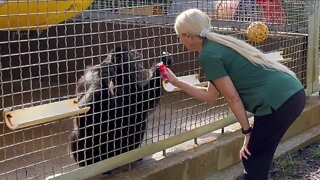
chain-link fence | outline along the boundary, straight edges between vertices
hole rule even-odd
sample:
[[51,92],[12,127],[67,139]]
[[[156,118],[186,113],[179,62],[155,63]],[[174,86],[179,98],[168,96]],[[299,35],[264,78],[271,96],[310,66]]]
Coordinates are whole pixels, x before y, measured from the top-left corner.
[[[0,76],[1,86],[0,111],[9,112],[74,98],[79,98],[79,105],[91,108],[87,113],[73,119],[61,119],[14,130],[8,128],[4,121],[0,122],[0,179],[43,179],[53,174],[66,173],[79,169],[79,165],[84,166],[117,156],[128,151],[151,145],[228,117],[231,114],[222,97],[214,107],[195,100],[182,92],[165,92],[161,86],[160,73],[155,69],[155,64],[162,61],[180,76],[200,73],[200,80],[204,81],[203,74],[198,65],[196,53],[188,53],[178,40],[173,28],[175,17],[181,12],[189,8],[198,8],[208,13],[212,19],[215,32],[232,35],[247,41],[246,30],[252,21],[262,21],[268,26],[270,34],[267,40],[259,44],[251,43],[266,52],[281,51],[284,58],[283,63],[292,69],[307,89],[307,72],[309,3],[304,0],[284,0],[280,1],[252,0],[230,0],[192,1],[186,0],[156,1],[66,0],[62,1],[0,1]],[[57,113],[61,112],[57,107]]]

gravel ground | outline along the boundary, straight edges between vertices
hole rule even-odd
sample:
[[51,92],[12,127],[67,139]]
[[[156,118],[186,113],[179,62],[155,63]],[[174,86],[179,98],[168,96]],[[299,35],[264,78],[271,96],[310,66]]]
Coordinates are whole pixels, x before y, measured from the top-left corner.
[[304,180],[320,180],[320,142],[315,143],[309,146],[299,150],[295,153],[289,154],[274,161],[272,168],[270,171],[270,180],[291,180],[295,179]]

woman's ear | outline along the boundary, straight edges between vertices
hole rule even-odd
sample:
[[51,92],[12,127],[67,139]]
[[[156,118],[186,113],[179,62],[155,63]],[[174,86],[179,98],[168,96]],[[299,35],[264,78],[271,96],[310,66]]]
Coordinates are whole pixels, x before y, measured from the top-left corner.
[[193,36],[192,35],[188,33],[187,35],[186,33],[187,38],[189,39],[193,39]]
[[195,39],[193,35],[189,34],[185,35],[187,36],[188,42],[190,45],[193,44]]

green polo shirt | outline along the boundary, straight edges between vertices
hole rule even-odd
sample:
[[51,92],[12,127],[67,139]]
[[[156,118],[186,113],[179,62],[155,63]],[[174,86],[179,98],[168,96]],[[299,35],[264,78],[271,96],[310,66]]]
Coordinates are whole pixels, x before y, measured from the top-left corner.
[[266,69],[260,65],[253,65],[251,62],[234,50],[228,47],[212,41],[205,40],[202,51],[200,53],[198,58],[201,68],[204,70],[206,78],[209,81],[225,76],[229,76],[233,83],[243,103],[246,110],[258,116],[262,115],[271,114],[272,109],[276,110],[288,99],[297,92],[303,88],[303,87],[300,81],[284,72],[274,70]]

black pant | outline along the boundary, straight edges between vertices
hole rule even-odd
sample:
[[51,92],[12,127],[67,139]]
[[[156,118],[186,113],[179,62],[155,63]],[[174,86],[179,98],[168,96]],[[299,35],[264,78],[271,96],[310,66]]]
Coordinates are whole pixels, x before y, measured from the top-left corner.
[[273,157],[276,149],[281,139],[287,130],[290,126],[295,120],[299,116],[303,109],[305,104],[306,98],[304,90],[301,90],[287,100],[279,109],[275,110],[270,114],[262,116],[254,116],[254,121],[253,130],[250,137],[248,148],[251,154],[248,158],[248,160],[243,159],[243,163],[245,170],[245,180],[267,180]]

